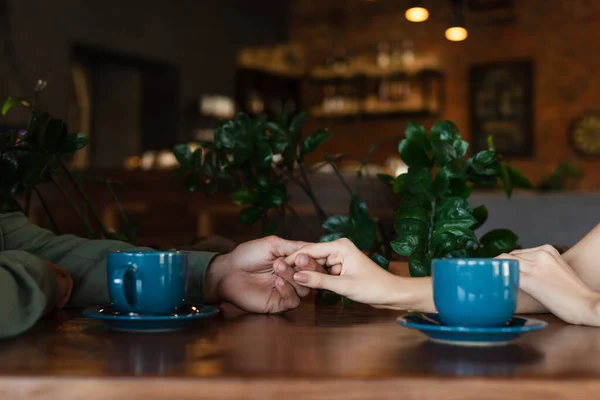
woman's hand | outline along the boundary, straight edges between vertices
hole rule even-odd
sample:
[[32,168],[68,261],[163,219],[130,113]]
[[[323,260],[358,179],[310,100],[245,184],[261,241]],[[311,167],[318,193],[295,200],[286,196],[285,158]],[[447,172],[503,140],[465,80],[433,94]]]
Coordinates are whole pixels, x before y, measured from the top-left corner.
[[595,292],[580,279],[563,259],[556,249],[548,245],[540,247],[514,251],[509,254],[503,254],[497,258],[518,259],[520,267],[520,285],[521,289],[543,304],[549,311],[566,322],[571,324],[600,326],[600,319],[596,309],[600,299],[600,295]]
[[290,266],[303,267],[294,263],[298,256],[305,255],[315,260],[319,264],[329,269],[329,274],[313,271],[302,271],[294,274],[293,279],[301,285],[317,289],[324,289],[332,291],[358,302],[366,303],[379,308],[384,308],[396,306],[404,301],[403,292],[400,288],[402,278],[392,275],[373,262],[364,254],[348,239],[342,239],[332,242],[306,245],[299,250],[285,258],[284,262]]

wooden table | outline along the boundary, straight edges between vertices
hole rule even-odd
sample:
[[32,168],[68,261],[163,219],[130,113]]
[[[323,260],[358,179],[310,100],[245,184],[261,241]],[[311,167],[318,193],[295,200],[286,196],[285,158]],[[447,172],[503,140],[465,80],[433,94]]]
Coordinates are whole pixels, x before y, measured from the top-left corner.
[[81,317],[77,312],[57,312],[20,337],[0,342],[0,399],[58,399],[62,400],[157,399],[416,399],[506,400],[510,399],[600,399],[600,329],[564,325],[552,317],[544,317],[550,324],[544,331],[527,335],[508,346],[493,348],[464,348],[432,344],[416,332],[396,326],[395,319],[401,313],[354,305],[346,308],[318,306],[304,302],[299,308],[284,315],[248,315],[226,305],[219,316],[177,333],[165,334],[127,334],[110,331],[99,322]]

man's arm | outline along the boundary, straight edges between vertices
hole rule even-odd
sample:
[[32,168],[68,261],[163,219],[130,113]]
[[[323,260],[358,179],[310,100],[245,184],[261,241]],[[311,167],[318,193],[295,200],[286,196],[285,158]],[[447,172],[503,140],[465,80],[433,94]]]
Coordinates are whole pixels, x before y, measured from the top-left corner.
[[[77,307],[83,307],[107,303],[110,301],[107,288],[106,263],[106,256],[109,251],[116,250],[135,249],[132,245],[118,241],[106,240],[90,240],[70,235],[57,236],[49,231],[30,224],[22,213],[0,214],[0,228],[2,232],[3,248],[7,250],[21,250],[58,265],[66,270],[71,276],[73,280],[73,291],[68,306]],[[188,299],[193,302],[203,302],[205,278],[207,267],[215,254],[202,252],[191,252],[190,261],[190,285],[188,291]]]
[[28,329],[36,323],[38,319],[49,311],[54,306],[57,289],[57,282],[54,272],[40,259],[26,252],[15,250],[10,251],[1,251],[0,256],[0,339],[17,335]]

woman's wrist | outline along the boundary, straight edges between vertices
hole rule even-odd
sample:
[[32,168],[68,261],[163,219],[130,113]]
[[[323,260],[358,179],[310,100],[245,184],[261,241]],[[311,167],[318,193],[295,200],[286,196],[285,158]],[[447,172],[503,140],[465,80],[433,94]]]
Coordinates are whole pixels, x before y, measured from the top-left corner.
[[582,308],[585,310],[585,315],[581,315],[578,319],[577,324],[583,325],[600,326],[600,293],[593,291],[589,291],[591,292],[584,296],[584,302],[586,306]]
[[431,278],[408,278],[394,275],[390,281],[390,285],[387,292],[390,293],[389,300],[385,305],[386,308],[401,310],[416,310],[426,312],[430,312],[435,311],[433,300],[431,282]]

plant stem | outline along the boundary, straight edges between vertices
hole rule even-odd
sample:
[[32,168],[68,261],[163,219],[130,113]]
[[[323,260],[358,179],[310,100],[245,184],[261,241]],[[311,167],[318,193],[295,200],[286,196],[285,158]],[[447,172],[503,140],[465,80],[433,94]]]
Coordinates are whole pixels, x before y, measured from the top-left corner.
[[79,217],[80,217],[84,224],[88,232],[88,236],[91,238],[97,238],[95,232],[90,223],[81,210],[60,184],[51,176],[51,182],[54,184],[74,210]]
[[66,174],[69,179],[71,183],[75,188],[77,192],[82,199],[85,203],[87,207],[91,210],[94,217],[101,228],[103,234],[106,238],[111,235],[108,231],[104,225],[102,220],[96,209],[92,205],[78,183],[75,180],[73,176],[61,161],[60,166]]
[[391,257],[391,249],[389,236],[386,233],[385,228],[382,223],[381,220],[377,220],[377,227],[382,238],[382,242],[377,246],[378,249],[381,245],[383,247],[386,258],[390,259]]
[[322,223],[327,219],[327,217],[324,211],[316,198],[308,180],[304,167],[300,164],[298,164],[301,175],[304,181],[304,186],[301,186],[310,199],[314,206],[318,216]]
[[122,218],[125,223],[128,223],[128,219],[116,194],[112,186],[111,182],[107,179],[106,178],[105,183],[113,199]]
[[35,192],[49,220],[56,235],[60,235],[60,231],[56,222],[46,202],[42,196],[39,190],[35,187],[33,189]]
[[352,190],[343,177],[334,163],[330,161],[328,161],[329,165],[333,168],[334,172],[342,184],[348,192],[349,193],[351,197],[355,195],[354,194]]

